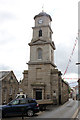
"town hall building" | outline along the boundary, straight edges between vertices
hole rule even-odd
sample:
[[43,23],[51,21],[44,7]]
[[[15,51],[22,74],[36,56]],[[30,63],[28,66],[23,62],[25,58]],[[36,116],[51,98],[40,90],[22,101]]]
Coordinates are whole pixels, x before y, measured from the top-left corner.
[[69,97],[69,93],[68,90],[69,86],[66,82],[62,80],[61,75],[62,75],[60,71],[55,67],[57,67],[54,62],[54,57],[55,45],[53,40],[52,42],[52,36],[53,32],[51,28],[51,23],[52,19],[51,16],[43,11],[34,17],[35,23],[34,27],[32,27],[33,31],[33,34],[31,42],[29,43],[30,49],[30,61],[26,64],[28,64],[28,70],[24,70],[23,75],[23,79],[20,84],[20,88],[22,89],[24,93],[28,95],[28,97],[30,97],[36,99],[37,101],[52,100],[53,102],[54,105],[56,100],[56,104],[62,104],[67,101],[68,101]]

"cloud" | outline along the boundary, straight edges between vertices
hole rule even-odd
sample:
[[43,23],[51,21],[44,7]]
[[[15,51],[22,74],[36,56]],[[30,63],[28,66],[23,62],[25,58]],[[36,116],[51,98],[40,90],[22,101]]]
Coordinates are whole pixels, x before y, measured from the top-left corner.
[[11,69],[10,68],[10,66],[0,64],[0,70],[2,71]]
[[0,30],[0,46],[3,45],[4,45],[13,41],[17,38],[15,37],[9,33],[8,32],[7,30]]
[[16,19],[16,15],[13,14],[9,12],[0,12],[0,22],[3,22],[7,20],[11,20]]
[[[77,68],[76,63],[78,60],[78,56],[77,51],[78,53],[77,49],[77,45],[74,51],[74,53],[72,57],[71,57],[71,61],[70,63],[69,60],[70,56],[71,56],[72,48],[65,45],[66,46],[62,45],[58,44],[60,45],[57,45],[57,49],[58,48],[55,52],[55,58],[54,56],[55,60],[55,64],[56,64],[58,69],[62,71],[62,73],[64,73],[66,69],[67,65],[68,67],[67,72],[68,73],[74,73],[78,74],[78,66]],[[68,62],[69,62],[69,66],[68,66]]]
[[19,70],[21,71],[17,70],[15,70],[15,69],[10,67],[10,66],[0,64],[0,71],[11,71],[11,69],[14,73],[18,81],[21,79],[22,79],[23,76],[22,75],[23,71]]

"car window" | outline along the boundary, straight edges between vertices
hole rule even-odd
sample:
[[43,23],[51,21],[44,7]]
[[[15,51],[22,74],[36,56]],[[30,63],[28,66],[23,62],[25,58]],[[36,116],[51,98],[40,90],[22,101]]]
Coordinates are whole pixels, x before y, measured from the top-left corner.
[[36,103],[36,101],[34,100],[28,100],[28,103]]
[[28,102],[24,99],[22,99],[21,101],[20,99],[20,104],[26,104]]
[[12,105],[16,105],[19,104],[19,100],[15,100],[11,102]]
[[21,95],[17,96],[17,98],[25,98],[25,96],[24,95]]

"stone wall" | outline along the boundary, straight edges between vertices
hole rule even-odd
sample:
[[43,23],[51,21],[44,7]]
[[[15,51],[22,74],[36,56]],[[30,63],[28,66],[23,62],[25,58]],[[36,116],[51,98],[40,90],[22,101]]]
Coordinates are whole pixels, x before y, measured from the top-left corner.
[[69,86],[66,82],[62,80],[61,91],[61,100],[62,102],[61,101],[62,104],[69,100]]
[[59,104],[59,92],[58,79],[58,71],[59,70],[55,69],[51,71],[51,80],[52,90],[52,94],[53,104]]
[[[27,93],[28,89],[28,70],[24,70],[23,74],[23,78],[19,83],[19,89],[22,89],[23,93],[29,94]],[[19,92],[20,92],[20,91],[19,90]]]
[[69,87],[67,83],[62,80],[61,76],[61,72],[54,68],[53,70],[52,67],[53,69],[52,65],[44,65],[40,64],[42,65],[29,65],[29,69],[28,71],[24,71],[25,74],[20,86],[21,86],[22,89],[25,94],[28,94],[28,98],[29,97],[35,98],[35,90],[38,89],[42,89],[42,100],[46,100],[50,99],[53,100],[53,104],[62,104],[66,102],[66,100],[67,102],[69,98],[68,87]]
[[2,104],[5,104],[9,102],[13,99],[15,99],[15,98],[17,94],[19,89],[18,82],[13,72],[11,71],[2,81]]
[[78,81],[78,90],[79,92],[78,92],[80,96],[80,79]]
[[[44,98],[46,99],[48,94],[49,96],[50,94],[50,98],[51,98],[51,94],[50,90],[51,92],[50,81],[50,71],[51,73],[50,69],[50,65],[49,64],[45,65],[43,64],[39,64],[41,65],[29,65],[28,79],[28,93],[30,97],[32,97],[31,92],[32,94],[33,86],[32,88],[33,84],[36,89],[36,84],[37,84],[41,85],[37,87],[40,88],[42,88],[43,84],[45,87],[45,93]],[[39,70],[39,74],[38,72]]]

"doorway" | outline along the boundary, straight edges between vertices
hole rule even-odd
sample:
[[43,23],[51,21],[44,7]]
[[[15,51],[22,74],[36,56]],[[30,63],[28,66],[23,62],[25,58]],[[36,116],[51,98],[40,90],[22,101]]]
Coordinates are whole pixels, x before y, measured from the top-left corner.
[[42,100],[42,89],[37,89],[36,92],[36,100]]
[[61,104],[61,95],[59,95],[59,104]]

